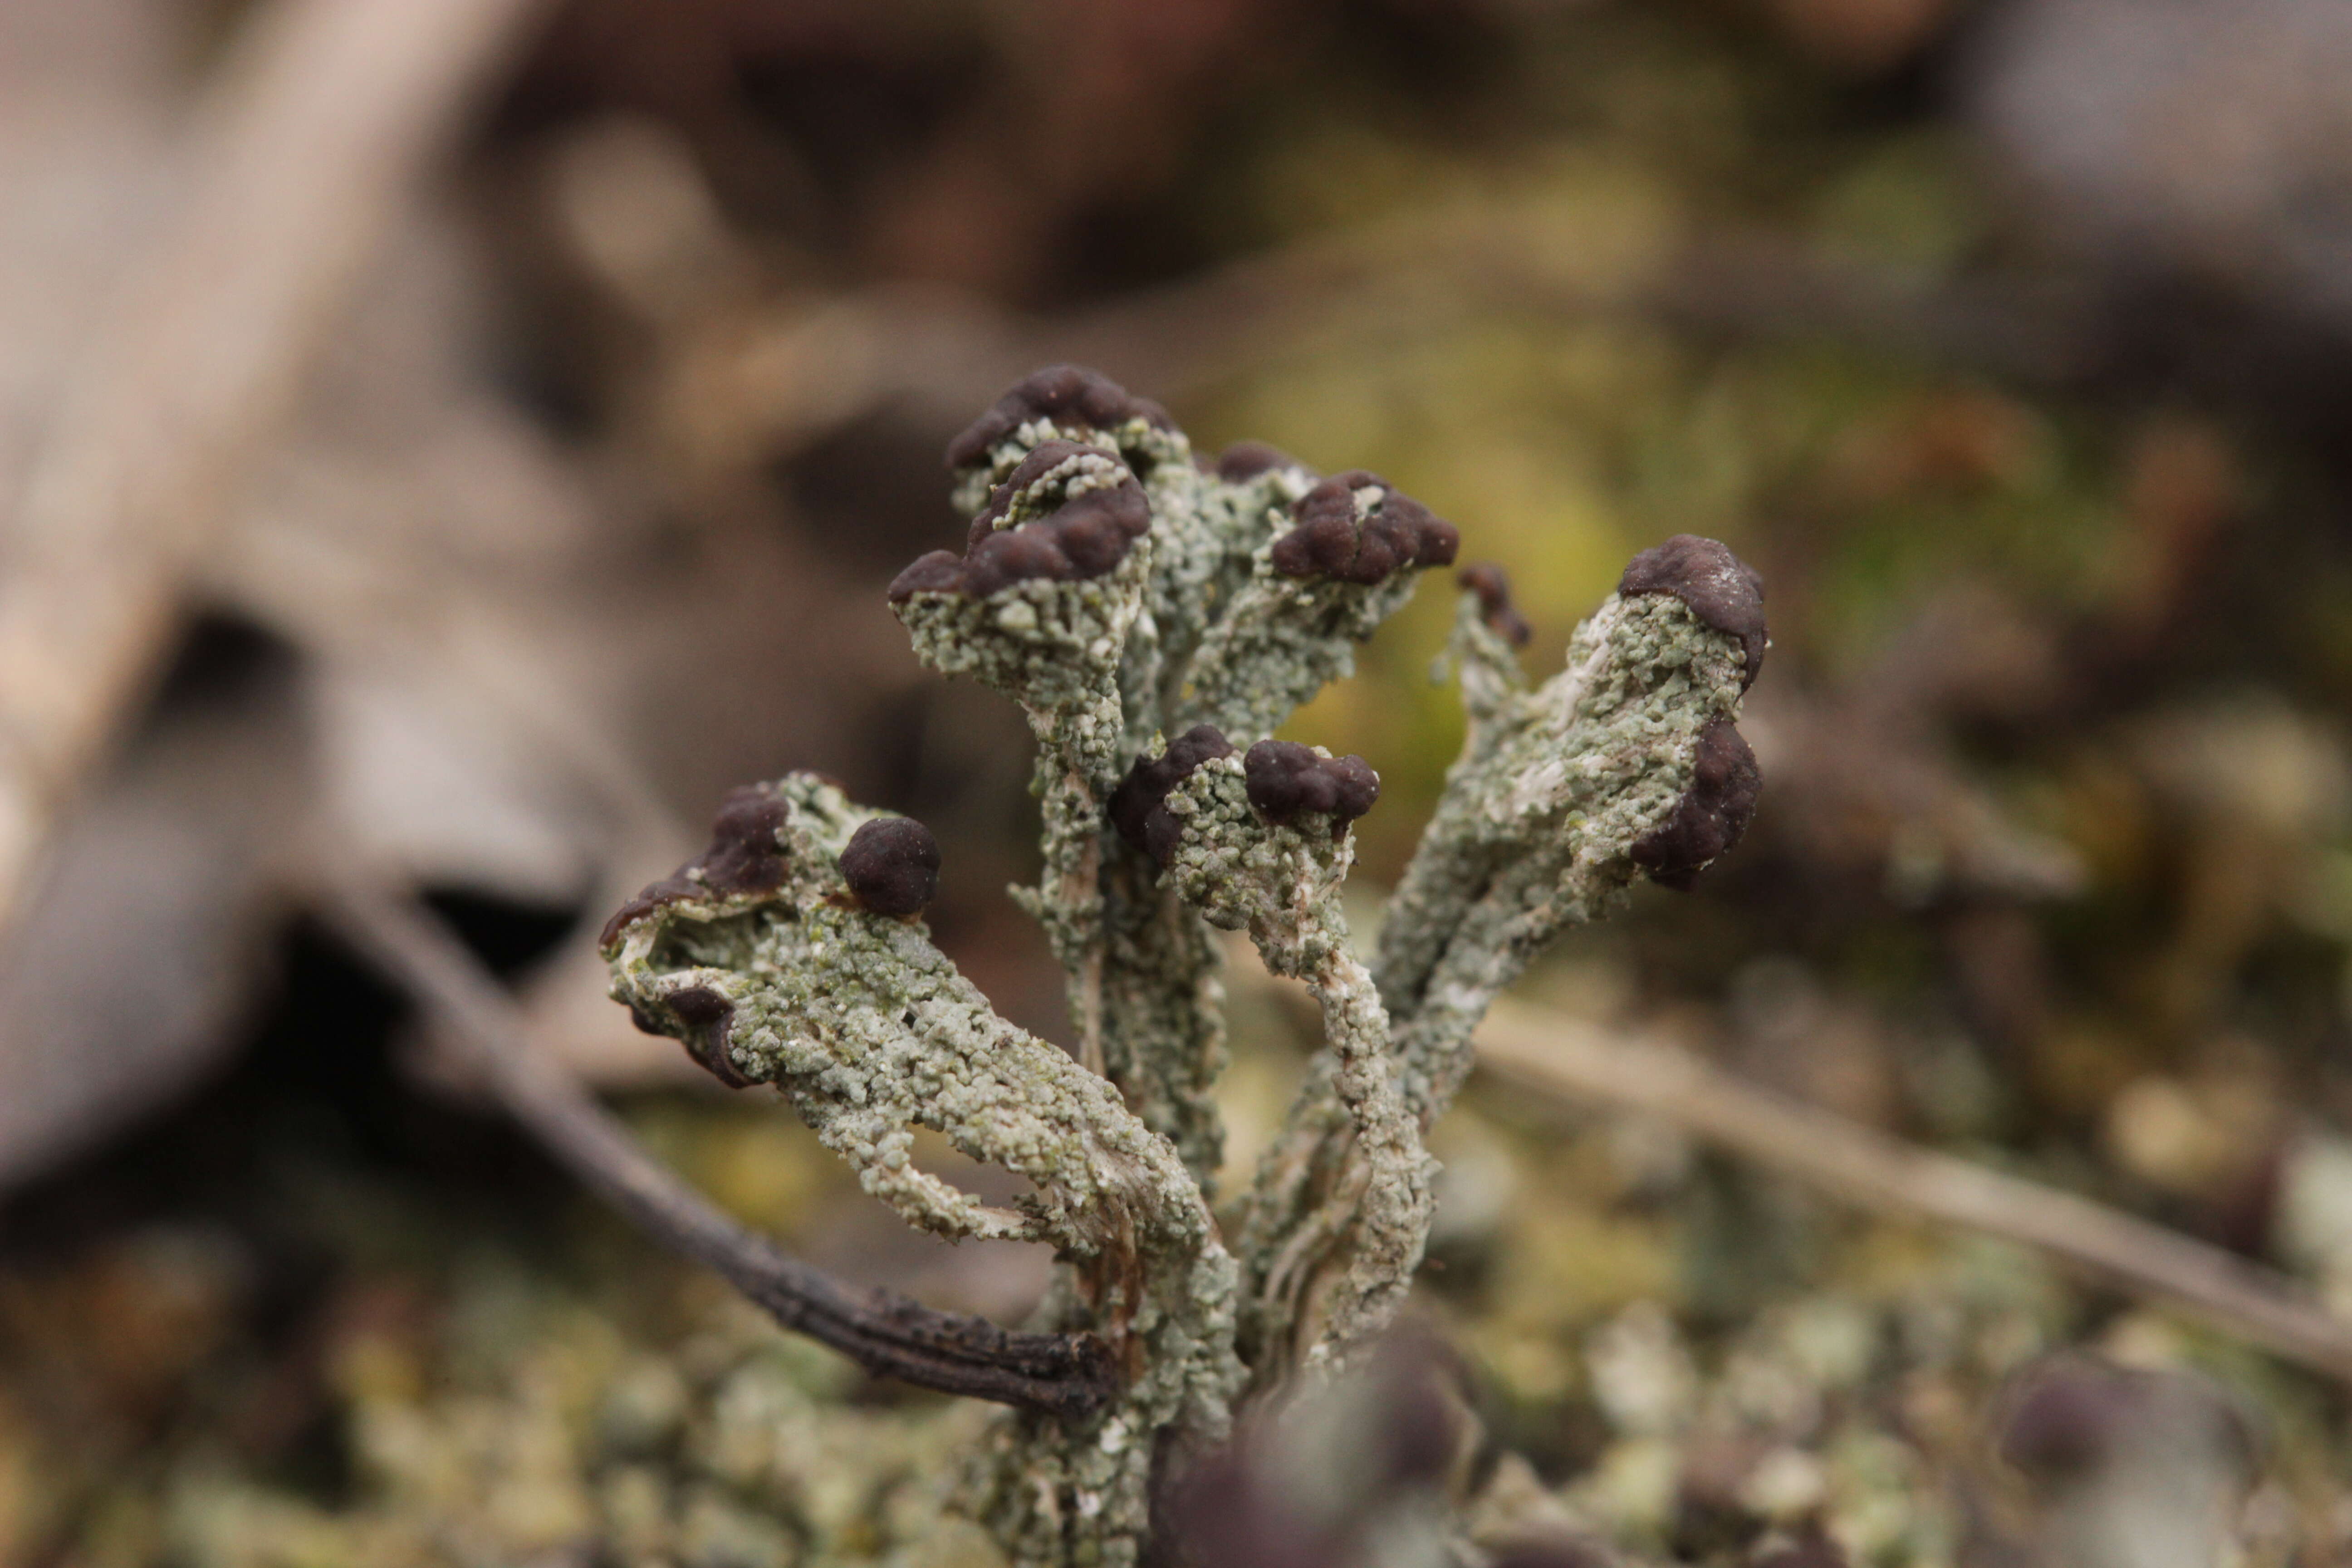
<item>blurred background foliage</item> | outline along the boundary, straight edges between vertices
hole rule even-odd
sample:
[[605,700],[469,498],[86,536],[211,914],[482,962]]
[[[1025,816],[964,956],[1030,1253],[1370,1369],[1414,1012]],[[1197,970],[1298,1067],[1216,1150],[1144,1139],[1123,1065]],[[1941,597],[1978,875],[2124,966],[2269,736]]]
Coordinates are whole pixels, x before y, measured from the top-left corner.
[[[1461,526],[1465,557],[1507,567],[1543,673],[1634,552],[1676,531],[1720,537],[1764,574],[1775,644],[1747,721],[1768,781],[1752,837],[1687,898],[1643,888],[1627,916],[1569,941],[1526,990],[1569,1017],[1669,1035],[1772,1090],[2134,1210],[2297,1275],[2352,1320],[2352,535],[2344,520],[2352,358],[2352,25],[2333,0],[571,0],[546,9],[320,354],[300,409],[191,584],[173,674],[130,713],[0,983],[0,1563],[984,1562],[970,1536],[933,1524],[938,1486],[980,1415],[859,1380],[628,1234],[470,1100],[390,991],[301,914],[298,819],[406,869],[660,1152],[730,1208],[833,1268],[1013,1320],[1041,1288],[1040,1258],[940,1247],[896,1230],[775,1107],[724,1099],[605,1004],[587,940],[620,897],[682,856],[727,785],[812,766],[934,826],[948,851],[940,939],[1011,1017],[1055,1031],[1059,979],[1000,890],[1033,865],[1026,738],[1009,709],[917,670],[880,595],[903,563],[954,536],[940,447],[1003,383],[1043,362],[1081,358],[1171,406],[1203,451],[1256,437],[1324,471],[1370,467]],[[2352,1561],[2344,1390],[1990,1242],[1855,1216],[1663,1125],[1560,1108],[1483,1082],[1436,1143],[1448,1169],[1422,1310],[1456,1342],[1511,1506],[1645,1560],[1956,1564]],[[14,492],[96,296],[79,281],[169,205],[169,146],[261,0],[26,0],[0,21],[0,497]],[[1459,706],[1430,672],[1453,610],[1433,583],[1290,731],[1376,764],[1384,797],[1357,830],[1367,884],[1398,875],[1460,739]],[[2066,1345],[2199,1382],[2084,1397],[2096,1459],[2053,1478],[1999,1454],[2019,1370]],[[1283,994],[1235,979],[1235,1159],[1271,1131],[1312,1034]],[[2130,1489],[2175,1500],[2159,1559],[2115,1521]],[[2189,1436],[2157,1454],[2116,1436],[2154,1421]]]

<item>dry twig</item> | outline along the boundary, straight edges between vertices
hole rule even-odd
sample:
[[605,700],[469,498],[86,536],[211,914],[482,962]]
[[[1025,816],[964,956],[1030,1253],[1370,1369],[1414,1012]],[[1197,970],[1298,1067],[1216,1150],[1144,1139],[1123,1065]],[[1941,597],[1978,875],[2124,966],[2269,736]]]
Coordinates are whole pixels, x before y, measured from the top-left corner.
[[943,420],[1033,365],[1060,360],[1105,365],[1124,380],[1180,398],[1268,367],[1407,336],[1441,334],[1484,314],[1538,320],[1654,319],[1696,333],[1769,339],[1819,336],[1975,368],[2036,385],[2078,378],[2100,360],[2095,301],[2030,279],[1965,284],[1839,260],[1763,233],[1706,232],[1631,261],[1565,256],[1556,242],[1557,214],[1500,203],[1465,214],[1413,215],[1244,257],[1192,278],[1050,321],[1013,318],[977,300],[887,287],[745,322],[739,314],[715,313],[706,340],[686,348],[668,394],[677,426],[696,429],[706,449],[734,455],[799,447],[888,403],[921,409]]
[[2336,1378],[2352,1383],[2352,1327],[2332,1318],[2280,1275],[2219,1248],[2081,1197],[1879,1134],[1818,1108],[1799,1104],[1742,1083],[1680,1047],[1629,1039],[1541,1009],[1505,1002],[1493,1008],[1477,1037],[1480,1066],[1538,1094],[1645,1113],[1878,1213],[1934,1220],[2031,1246],[2076,1271],[2132,1294],[2168,1300],[2220,1330]]
[[527,1016],[467,950],[413,903],[362,876],[341,872],[329,879],[324,910],[342,933],[401,984],[468,1056],[484,1087],[559,1162],[672,1250],[711,1267],[782,1324],[846,1354],[873,1373],[1067,1418],[1095,1410],[1113,1391],[1114,1373],[1106,1347],[1093,1336],[1008,1331],[982,1319],[938,1311],[887,1290],[856,1291],[737,1225],[649,1156],[621,1122],[597,1104],[577,1079],[529,1044]]

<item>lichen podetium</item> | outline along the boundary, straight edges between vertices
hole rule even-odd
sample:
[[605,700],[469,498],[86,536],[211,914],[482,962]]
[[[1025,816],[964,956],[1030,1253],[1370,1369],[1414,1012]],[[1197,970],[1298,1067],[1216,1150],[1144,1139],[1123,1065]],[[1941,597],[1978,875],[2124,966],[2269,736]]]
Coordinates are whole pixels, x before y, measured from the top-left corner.
[[[1349,826],[1378,796],[1370,765],[1270,738],[1295,708],[1352,668],[1353,648],[1457,550],[1455,530],[1369,472],[1324,478],[1254,444],[1202,467],[1164,411],[1092,373],[1064,365],[1023,381],[950,447],[957,495],[972,520],[963,552],[928,554],[893,583],[888,600],[928,666],[972,676],[1021,706],[1037,740],[1045,876],[1020,894],[1066,971],[1076,1037],[1064,1050],[1008,1024],[930,942],[919,918],[940,868],[929,835],[803,774],[731,796],[711,851],[628,904],[605,932],[615,996],[731,1084],[772,1083],[872,1194],[914,1225],[950,1238],[1048,1242],[1060,1271],[1036,1327],[1106,1344],[1118,1392],[1084,1411],[1008,1413],[973,1470],[967,1500],[1016,1564],[1136,1563],[1149,1542],[1154,1487],[1225,1437],[1238,1406],[1344,1368],[1392,1317],[1423,1256],[1434,1168],[1422,1138],[1467,1076],[1472,1033],[1486,1007],[1561,929],[1601,915],[1642,875],[1679,887],[1736,842],[1757,800],[1756,765],[1732,723],[1766,647],[1759,582],[1719,543],[1682,535],[1635,558],[1617,593],[1576,633],[1561,672],[1531,688],[1512,643],[1520,624],[1494,568],[1468,571],[1451,652],[1472,723],[1368,965],[1351,947],[1338,896],[1354,858]],[[1272,972],[1305,981],[1322,1008],[1327,1043],[1223,1235],[1210,1207],[1222,1142],[1213,1090],[1225,1051],[1213,927],[1246,932]],[[910,1163],[918,1127],[1029,1181],[1012,1206],[990,1206]]]

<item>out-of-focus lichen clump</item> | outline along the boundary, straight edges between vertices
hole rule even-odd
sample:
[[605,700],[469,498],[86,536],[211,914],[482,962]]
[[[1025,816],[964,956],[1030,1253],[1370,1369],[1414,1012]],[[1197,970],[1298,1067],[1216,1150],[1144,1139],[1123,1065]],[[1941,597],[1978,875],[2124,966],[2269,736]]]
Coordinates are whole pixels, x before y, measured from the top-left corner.
[[886,1561],[942,1568],[994,1568],[1002,1560],[977,1528],[941,1519],[948,1479],[979,1431],[978,1410],[862,1411],[845,1401],[854,1381],[826,1354],[779,1341],[756,1313],[709,1298],[687,1338],[663,1346],[625,1343],[601,1314],[528,1280],[484,1280],[451,1305],[488,1320],[427,1336],[399,1320],[354,1329],[322,1371],[335,1389],[363,1506],[335,1509],[220,1468],[194,1464],[173,1478],[138,1528],[150,1550],[175,1562],[261,1564],[520,1562],[569,1553],[589,1540],[622,1561],[722,1565]]
[[[2348,1451],[2337,1420],[2302,1382],[2154,1314],[2124,1310],[2091,1326],[2072,1287],[2016,1250],[1808,1211],[1791,1194],[1733,1196],[1739,1180],[1662,1131],[1540,1117],[1475,1089],[1438,1142],[1447,1163],[1423,1311],[1461,1357],[1448,1376],[1468,1402],[1463,1460],[1440,1479],[1485,1546],[1570,1540],[1592,1562],[1743,1563],[1822,1528],[1853,1563],[1948,1565],[2030,1541],[2049,1510],[2081,1503],[2000,1459],[2009,1408],[2049,1353],[2084,1341],[2126,1367],[2195,1367],[2255,1423],[2252,1451],[2189,1448],[2168,1483],[2215,1504],[2246,1563],[2284,1568],[2339,1548]],[[16,1540],[49,1538],[73,1508],[80,1563],[437,1564],[532,1560],[596,1542],[635,1562],[999,1568],[995,1547],[943,1505],[990,1413],[971,1403],[886,1396],[832,1353],[787,1337],[714,1281],[644,1255],[639,1243],[603,1225],[572,1231],[561,1267],[529,1261],[486,1232],[469,1262],[435,1277],[375,1265],[338,1297],[301,1400],[338,1434],[339,1476],[307,1475],[269,1459],[252,1401],[226,1387],[182,1406],[203,1418],[142,1462],[140,1487],[92,1492],[21,1394],[0,1423],[0,1500]],[[55,1366],[48,1386],[120,1404],[234,1340],[237,1277],[252,1264],[217,1237],[159,1233],[75,1273],[21,1277],[8,1300],[15,1343],[66,1316],[104,1335],[108,1360]],[[806,1243],[813,1212],[865,1199],[835,1184],[823,1151],[751,1110],[697,1119],[690,1142],[650,1121],[643,1130],[717,1193],[804,1194],[768,1221]],[[1378,1425],[1357,1408],[1339,1438],[1357,1457]],[[1803,1268],[1757,1253],[1759,1226],[1793,1246]],[[2183,1382],[2163,1399],[2210,1399]]]

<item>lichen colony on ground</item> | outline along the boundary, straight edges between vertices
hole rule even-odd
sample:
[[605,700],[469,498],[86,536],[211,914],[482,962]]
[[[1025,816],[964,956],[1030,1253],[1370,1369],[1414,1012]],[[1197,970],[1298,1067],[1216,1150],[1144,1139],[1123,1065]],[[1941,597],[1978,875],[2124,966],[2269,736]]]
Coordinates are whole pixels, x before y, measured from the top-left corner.
[[[929,553],[899,574],[888,600],[931,668],[972,677],[1020,705],[1036,739],[1045,874],[1016,897],[1043,924],[1066,975],[1075,1037],[1065,1049],[1010,1025],[930,942],[919,915],[940,877],[940,852],[919,825],[860,808],[810,774],[731,796],[710,852],[624,908],[604,935],[616,996],[730,1084],[772,1083],[872,1195],[942,1237],[1048,1242],[1061,1267],[1038,1327],[1101,1346],[1112,1391],[1077,1410],[1011,1412],[973,1468],[968,1501],[1018,1563],[1135,1563],[1152,1529],[1154,1488],[1223,1442],[1239,1410],[1347,1367],[1392,1318],[1425,1247],[1434,1167],[1422,1136],[1463,1083],[1483,1011],[1562,928],[1601,916],[1638,876],[1680,887],[1736,842],[1757,800],[1757,767],[1732,723],[1766,647],[1759,582],[1719,543],[1682,535],[1635,558],[1616,595],[1576,634],[1561,672],[1531,688],[1517,661],[1524,629],[1494,568],[1467,570],[1452,650],[1472,726],[1368,965],[1352,946],[1339,896],[1354,858],[1349,827],[1380,793],[1370,764],[1272,738],[1293,710],[1352,668],[1354,648],[1458,550],[1455,528],[1367,471],[1320,478],[1277,451],[1247,445],[1203,466],[1164,411],[1093,373],[1064,365],[1024,380],[950,447],[957,496],[973,520],[962,551]],[[1326,1041],[1278,1138],[1221,1224],[1210,1206],[1223,1142],[1212,1091],[1225,1054],[1213,927],[1245,932],[1272,972],[1304,981],[1323,1010]],[[989,1206],[910,1163],[917,1128],[1030,1182],[1013,1206]]]

